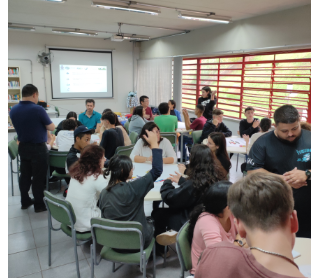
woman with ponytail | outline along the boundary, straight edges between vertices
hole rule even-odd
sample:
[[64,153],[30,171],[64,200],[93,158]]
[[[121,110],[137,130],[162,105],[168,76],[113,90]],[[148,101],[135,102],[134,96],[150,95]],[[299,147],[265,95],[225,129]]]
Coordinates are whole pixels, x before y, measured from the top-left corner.
[[203,198],[203,202],[194,208],[190,215],[188,234],[188,238],[191,245],[192,268],[190,272],[194,276],[199,258],[201,254],[207,246],[223,241],[227,241],[233,243],[236,238],[237,231],[234,224],[234,218],[227,204],[227,196],[228,190],[232,183],[224,180],[213,184],[209,188]]
[[208,86],[206,86],[202,88],[202,95],[199,99],[198,97],[198,104],[199,104],[203,105],[205,109],[203,115],[207,120],[211,120],[212,118],[212,112],[217,102],[217,98],[216,95],[217,91],[212,91],[210,87]]

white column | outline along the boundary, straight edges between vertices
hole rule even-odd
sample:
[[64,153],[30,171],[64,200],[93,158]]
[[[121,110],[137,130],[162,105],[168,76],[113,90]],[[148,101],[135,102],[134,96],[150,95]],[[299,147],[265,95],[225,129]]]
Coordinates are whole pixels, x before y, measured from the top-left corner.
[[183,58],[181,57],[175,57],[174,60],[173,82],[173,97],[176,102],[177,105],[176,109],[179,111],[181,111],[182,105],[182,70]]

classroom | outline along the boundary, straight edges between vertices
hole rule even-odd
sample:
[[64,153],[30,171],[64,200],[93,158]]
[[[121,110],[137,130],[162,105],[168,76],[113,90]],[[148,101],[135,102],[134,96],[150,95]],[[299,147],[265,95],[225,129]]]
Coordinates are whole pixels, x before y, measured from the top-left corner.
[[9,278],[89,277],[162,278],[181,277],[211,278],[220,277],[315,277],[311,257],[311,158],[311,0],[305,0],[210,0],[185,1],[67,0],[9,0],[8,5],[8,258],[7,270]]

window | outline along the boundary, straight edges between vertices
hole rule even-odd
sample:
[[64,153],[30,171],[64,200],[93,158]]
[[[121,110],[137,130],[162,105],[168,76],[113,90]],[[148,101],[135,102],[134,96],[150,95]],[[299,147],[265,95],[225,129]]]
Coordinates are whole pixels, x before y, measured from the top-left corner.
[[182,108],[195,109],[198,99],[201,95],[201,88],[205,86],[210,86],[212,90],[216,90],[218,101],[216,107],[223,110],[225,116],[240,119],[245,118],[244,111],[247,106],[252,106],[256,109],[255,114],[257,118],[267,117],[272,118],[275,110],[282,105],[287,104],[294,105],[298,110],[303,121],[311,122],[311,54],[310,50],[301,50],[297,51],[269,53],[250,55],[243,55],[223,57],[183,59],[182,102]]

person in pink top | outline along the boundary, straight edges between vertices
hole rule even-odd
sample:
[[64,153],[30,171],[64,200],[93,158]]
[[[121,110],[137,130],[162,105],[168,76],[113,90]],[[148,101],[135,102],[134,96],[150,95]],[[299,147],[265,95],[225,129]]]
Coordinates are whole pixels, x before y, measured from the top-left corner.
[[210,186],[206,194],[203,199],[203,203],[194,208],[190,215],[190,225],[188,231],[188,238],[191,243],[191,250],[192,268],[190,271],[191,275],[194,275],[201,254],[207,247],[220,242],[224,242],[235,243],[237,232],[234,222],[234,218],[227,204],[227,196],[228,190],[232,183],[228,181],[220,181]]

